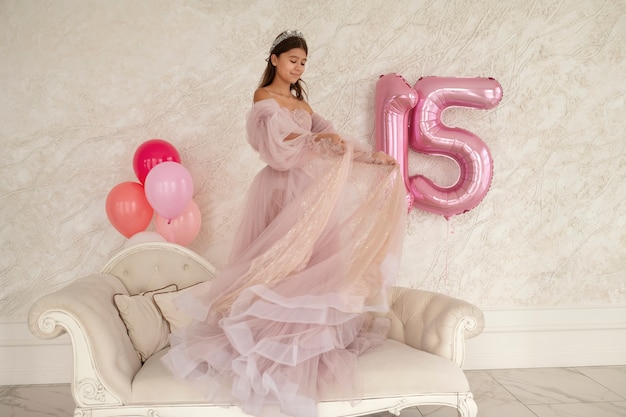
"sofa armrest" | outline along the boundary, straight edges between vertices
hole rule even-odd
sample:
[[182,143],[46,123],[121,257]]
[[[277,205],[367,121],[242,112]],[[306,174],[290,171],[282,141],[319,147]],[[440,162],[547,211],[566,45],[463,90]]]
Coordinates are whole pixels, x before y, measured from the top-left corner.
[[76,280],[62,289],[42,297],[31,307],[28,317],[29,327],[32,333],[38,337],[48,339],[56,337],[66,331],[71,338],[73,351],[73,369],[72,390],[75,401],[79,407],[121,405],[131,397],[131,381],[141,366],[140,360],[133,346],[113,300],[115,294],[128,294],[127,290],[116,276],[105,274],[94,274]]
[[431,353],[449,359],[462,366],[465,354],[465,339],[474,337],[481,333],[484,327],[484,315],[479,308],[465,301],[438,293],[408,288],[394,287],[391,295],[390,310],[388,317],[392,318],[392,323],[389,337],[407,344],[417,349]]

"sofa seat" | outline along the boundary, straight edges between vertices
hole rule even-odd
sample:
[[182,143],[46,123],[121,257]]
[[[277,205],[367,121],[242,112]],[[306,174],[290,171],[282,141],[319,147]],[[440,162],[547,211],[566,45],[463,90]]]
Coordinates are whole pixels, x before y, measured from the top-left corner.
[[[418,392],[424,394],[444,394],[469,391],[469,386],[462,370],[452,362],[438,356],[414,349],[400,342],[388,338],[383,345],[359,357],[363,386],[362,399],[395,396],[408,396]],[[161,358],[170,348],[165,348],[149,358],[136,375],[132,383],[132,397],[131,404],[189,404],[206,402],[205,398],[186,383],[175,379],[162,363]],[[234,404],[234,402],[227,387],[211,399],[211,403],[226,406]],[[323,401],[354,400],[350,398],[324,398]]]

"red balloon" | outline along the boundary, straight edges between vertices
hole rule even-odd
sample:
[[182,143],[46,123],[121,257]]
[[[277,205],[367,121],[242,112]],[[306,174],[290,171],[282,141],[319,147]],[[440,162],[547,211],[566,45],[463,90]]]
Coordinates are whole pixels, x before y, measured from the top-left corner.
[[129,238],[139,232],[146,230],[152,218],[154,212],[147,199],[142,185],[135,182],[124,182],[115,186],[109,193],[106,200],[106,212],[109,220],[116,230],[126,237]]
[[161,139],[151,139],[140,145],[135,152],[133,159],[133,165],[134,171],[139,181],[143,184],[148,173],[153,167],[162,162],[170,161],[180,163],[180,156],[177,150],[173,145],[166,141]]

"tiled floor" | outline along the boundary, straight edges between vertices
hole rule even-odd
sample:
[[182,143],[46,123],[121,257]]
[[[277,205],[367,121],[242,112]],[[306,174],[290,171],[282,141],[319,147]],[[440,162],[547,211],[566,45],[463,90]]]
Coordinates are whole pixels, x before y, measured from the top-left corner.
[[[468,371],[467,375],[479,408],[478,417],[626,417],[626,366],[608,367],[556,368]],[[73,415],[73,402],[68,385],[35,385],[31,386],[0,386],[0,417],[69,417]],[[421,407],[403,410],[400,417],[457,417],[456,410],[445,407]]]

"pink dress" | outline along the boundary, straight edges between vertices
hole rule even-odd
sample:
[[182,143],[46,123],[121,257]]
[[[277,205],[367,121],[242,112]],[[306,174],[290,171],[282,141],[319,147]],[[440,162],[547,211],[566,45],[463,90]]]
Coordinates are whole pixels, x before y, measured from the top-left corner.
[[[247,118],[248,141],[268,165],[258,173],[250,188],[229,265],[213,280],[178,298],[176,305],[196,319],[190,326],[176,331],[170,336],[171,348],[162,360],[175,376],[189,382],[210,399],[222,387],[232,387],[232,395],[245,412],[255,415],[317,416],[317,401],[359,397],[359,377],[357,356],[381,343],[388,332],[388,321],[374,316],[387,310],[387,291],[396,276],[405,226],[406,196],[402,178],[397,165],[376,164],[370,153],[357,143],[348,139],[345,151],[324,141],[313,141],[315,132],[334,132],[331,124],[316,114],[279,107],[276,101],[268,99],[255,103]],[[299,135],[295,140],[283,141],[291,132]]]

